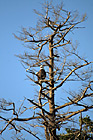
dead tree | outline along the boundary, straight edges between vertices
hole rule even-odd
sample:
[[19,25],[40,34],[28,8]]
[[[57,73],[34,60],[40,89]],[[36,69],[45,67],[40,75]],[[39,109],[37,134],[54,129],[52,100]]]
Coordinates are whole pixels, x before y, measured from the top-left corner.
[[[87,61],[84,57],[81,57],[78,53],[77,48],[77,44],[73,45],[71,38],[73,32],[77,29],[81,28],[80,23],[84,22],[86,18],[86,14],[81,17],[80,18],[77,14],[69,12],[63,9],[63,5],[58,5],[55,7],[51,4],[47,3],[43,5],[45,10],[42,14],[36,10],[34,11],[41,17],[37,24],[36,28],[28,28],[30,29],[23,28],[19,36],[15,35],[16,38],[24,42],[25,46],[30,49],[30,51],[18,56],[20,59],[22,64],[27,72],[27,76],[36,87],[40,86],[40,90],[35,94],[38,96],[37,101],[34,99],[27,99],[28,103],[30,103],[29,107],[27,107],[22,103],[17,112],[15,108],[15,103],[11,102],[7,102],[5,99],[1,100],[0,109],[7,112],[13,111],[13,116],[8,119],[3,116],[0,116],[0,119],[6,122],[6,125],[2,129],[0,133],[2,134],[7,128],[11,129],[15,129],[16,132],[21,132],[23,130],[27,132],[32,135],[38,139],[41,139],[31,131],[32,126],[31,125],[32,120],[37,120],[33,127],[44,127],[46,140],[58,140],[57,134],[57,130],[61,130],[61,129],[65,124],[73,119],[73,117],[82,112],[88,111],[89,109],[93,109],[93,105],[86,103],[86,99],[90,97],[90,100],[92,100],[93,94],[92,92],[93,90],[92,86],[93,82],[91,78],[92,68],[92,62]],[[36,73],[40,65],[44,66],[47,74],[46,79],[42,80],[41,84],[37,81],[37,77]],[[28,118],[21,117],[25,112],[30,110],[32,111],[30,116],[26,117]],[[64,99],[65,102],[57,103],[57,95]],[[73,84],[72,92],[68,89],[68,85]],[[26,125],[25,127],[21,123],[21,125],[17,122],[21,122]],[[30,123],[27,128],[27,126],[27,122],[31,122]],[[77,84],[81,87],[78,90]],[[62,89],[62,92],[57,89]],[[56,101],[54,100],[56,95]],[[64,85],[65,89],[63,91]],[[64,97],[64,93],[65,95],[67,97]],[[72,105],[73,107],[75,109],[72,109]]]

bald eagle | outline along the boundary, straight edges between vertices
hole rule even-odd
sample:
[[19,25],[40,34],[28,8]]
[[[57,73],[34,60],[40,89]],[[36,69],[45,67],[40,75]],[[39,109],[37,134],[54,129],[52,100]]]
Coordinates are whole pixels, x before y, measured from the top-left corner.
[[44,80],[46,76],[46,73],[42,65],[41,64],[39,72],[36,73],[36,74],[38,78],[38,83],[40,80]]

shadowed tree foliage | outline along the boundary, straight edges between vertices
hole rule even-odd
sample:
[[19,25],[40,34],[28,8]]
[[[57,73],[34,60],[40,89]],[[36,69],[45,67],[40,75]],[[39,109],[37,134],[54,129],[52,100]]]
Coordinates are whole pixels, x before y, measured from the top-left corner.
[[[50,140],[58,140],[59,138],[57,132],[63,132],[69,123],[74,122],[74,117],[75,117],[82,112],[82,113],[91,109],[93,109],[92,99],[93,95],[93,89],[92,85],[93,83],[91,75],[92,71],[92,62],[90,62],[83,57],[79,55],[77,43],[74,44],[72,41],[73,35],[77,29],[84,28],[79,25],[86,20],[86,13],[81,17],[75,12],[70,12],[64,9],[62,4],[55,6],[47,2],[43,4],[43,12],[41,13],[36,10],[35,9],[35,13],[39,16],[39,20],[37,22],[36,28],[32,27],[28,29],[24,28],[23,27],[19,35],[15,35],[16,38],[22,41],[27,49],[24,54],[17,55],[20,59],[21,62],[27,73],[27,78],[30,79],[32,85],[31,89],[30,94],[33,94],[34,87],[36,87],[36,93],[34,98],[32,100],[29,96],[29,99],[25,98],[19,108],[15,109],[15,103],[6,101],[5,99],[1,99],[0,104],[0,111],[2,111],[2,115],[0,115],[2,122],[3,127],[2,127],[0,132],[1,134],[7,129],[11,130],[12,129],[20,134],[20,139],[23,135],[23,131],[24,131],[32,135],[37,139],[41,140],[39,133],[33,131],[34,128],[39,127],[41,128],[40,131],[43,131],[43,139]],[[42,80],[38,81],[37,74],[39,70],[40,65],[43,65],[46,72],[46,78]],[[6,118],[3,113],[4,111],[9,113],[11,115]],[[59,103],[59,96],[61,101]],[[12,116],[10,113],[8,112],[12,112]],[[72,129],[69,130],[72,131]]]
[[82,118],[82,114],[81,113],[79,121],[80,129],[77,129],[77,126],[76,128],[74,127],[75,128],[68,127],[70,128],[65,128],[65,129],[67,133],[65,134],[60,134],[59,136],[59,140],[67,140],[68,139],[73,140],[77,139],[78,140],[88,140],[86,139],[91,140],[93,139],[93,122],[88,115],[86,117]]

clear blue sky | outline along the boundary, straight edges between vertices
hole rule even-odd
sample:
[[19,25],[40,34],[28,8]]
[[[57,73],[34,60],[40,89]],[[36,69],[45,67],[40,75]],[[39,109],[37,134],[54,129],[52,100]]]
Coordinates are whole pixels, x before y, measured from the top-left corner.
[[[24,69],[18,60],[18,58],[14,56],[16,55],[14,54],[19,54],[23,52],[23,49],[22,42],[14,38],[13,33],[16,33],[21,30],[21,27],[33,27],[36,23],[37,19],[35,13],[34,15],[33,9],[41,9],[41,5],[39,4],[44,1],[42,0],[0,0],[0,98],[4,98],[10,100],[11,100],[17,103],[18,101],[23,99],[24,96],[29,97],[31,97],[31,86],[29,81],[25,80],[26,78],[26,73]],[[87,27],[85,29],[81,29],[76,31],[76,35],[72,37],[74,40],[78,40],[79,43],[80,53],[85,55],[89,59],[87,60],[93,61],[93,0],[63,0],[64,4],[64,7],[69,10],[78,10],[80,14],[82,14],[86,13],[88,18],[87,21],[84,22],[83,26]],[[58,0],[53,0],[53,4],[58,2]],[[59,0],[59,2],[61,2],[61,0]]]

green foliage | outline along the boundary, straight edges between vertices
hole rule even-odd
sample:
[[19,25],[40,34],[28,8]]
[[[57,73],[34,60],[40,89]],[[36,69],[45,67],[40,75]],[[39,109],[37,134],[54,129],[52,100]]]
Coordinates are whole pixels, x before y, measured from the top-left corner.
[[[89,132],[93,132],[93,122],[90,118],[90,116],[86,115],[86,117],[82,118],[82,128],[85,133],[86,131]],[[79,118],[79,123],[81,121]]]
[[[81,119],[83,120],[79,119],[79,123],[83,125],[80,127],[82,127],[81,131],[80,129],[70,128],[65,128],[66,132],[66,134],[60,134],[59,136],[59,140],[69,140],[67,139],[72,140],[76,140],[74,139],[81,140],[92,140],[93,138],[93,121],[89,118],[91,117],[87,115],[87,116],[83,118]],[[81,122],[82,120],[82,124]]]

